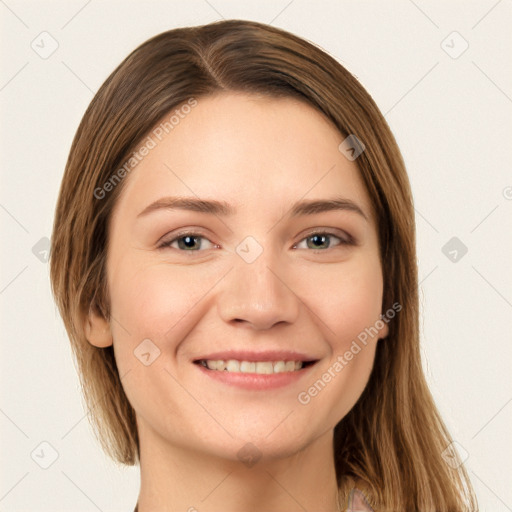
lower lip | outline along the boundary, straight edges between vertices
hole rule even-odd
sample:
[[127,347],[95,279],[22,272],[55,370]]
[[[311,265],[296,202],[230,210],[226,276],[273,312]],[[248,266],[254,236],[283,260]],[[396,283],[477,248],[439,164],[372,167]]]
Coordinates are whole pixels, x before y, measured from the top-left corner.
[[316,363],[299,370],[272,374],[265,374],[247,373],[233,372],[214,370],[210,370],[199,364],[193,364],[204,374],[211,378],[229,385],[249,390],[266,390],[284,387],[296,382],[309,372],[309,371]]

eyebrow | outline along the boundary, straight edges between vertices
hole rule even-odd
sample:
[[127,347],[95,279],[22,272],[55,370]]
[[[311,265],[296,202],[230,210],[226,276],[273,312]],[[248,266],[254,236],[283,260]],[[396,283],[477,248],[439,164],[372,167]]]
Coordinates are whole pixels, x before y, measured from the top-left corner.
[[[216,215],[221,216],[232,216],[236,211],[234,207],[227,202],[215,200],[208,200],[191,197],[163,197],[154,202],[149,205],[136,216],[139,218],[145,216],[152,212],[160,210],[184,210]],[[309,215],[332,211],[346,211],[353,212],[361,216],[368,221],[368,217],[360,206],[351,200],[340,197],[322,200],[305,200],[299,201],[293,204],[290,210],[289,217],[295,217]]]

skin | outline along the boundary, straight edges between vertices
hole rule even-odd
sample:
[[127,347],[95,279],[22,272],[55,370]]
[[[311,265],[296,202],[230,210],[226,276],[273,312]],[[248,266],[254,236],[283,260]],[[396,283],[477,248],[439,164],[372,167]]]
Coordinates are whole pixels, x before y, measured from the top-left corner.
[[[273,99],[244,94],[224,93],[198,100],[198,104],[130,173],[111,217],[107,270],[112,316],[110,323],[91,312],[85,327],[88,341],[99,348],[114,344],[115,357],[127,397],[136,412],[141,448],[140,512],[161,511],[336,511],[336,482],[332,449],[333,429],[358,400],[369,378],[378,340],[387,336],[387,324],[306,406],[298,401],[298,394],[320,379],[360,334],[380,318],[383,288],[376,224],[370,201],[356,164],[337,150],[344,138],[320,112],[295,99]],[[302,379],[286,387],[267,391],[242,390],[211,379],[190,362],[197,356],[226,349],[288,349],[306,353],[319,360]],[[227,201],[237,210],[230,217],[190,211],[161,209],[137,218],[139,213],[161,197],[177,195]],[[337,195],[356,202],[368,218],[351,211],[332,211],[292,218],[288,215],[293,202],[305,199],[329,199]],[[254,262],[248,263],[234,250],[246,236],[252,236],[264,250]],[[150,339],[161,354],[147,367],[133,353],[144,339]],[[251,468],[236,455],[247,442],[253,444],[261,458]],[[189,250],[176,238],[184,229],[202,236]],[[333,235],[314,244],[312,229],[319,233],[330,231]],[[156,248],[159,242],[174,240],[172,247]],[[357,245],[341,245],[349,233]]]

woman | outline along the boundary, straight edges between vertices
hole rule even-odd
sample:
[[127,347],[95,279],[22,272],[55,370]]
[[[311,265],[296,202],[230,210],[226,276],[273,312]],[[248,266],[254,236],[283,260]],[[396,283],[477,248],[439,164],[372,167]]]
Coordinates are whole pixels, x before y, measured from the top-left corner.
[[452,443],[425,382],[419,350],[418,293],[413,202],[405,167],[394,137],[372,98],[349,72],[318,47],[282,30],[250,21],[228,20],[203,26],[170,30],[151,39],[132,52],[102,85],[85,114],[73,142],[57,205],[51,251],[51,284],[70,338],[98,437],[112,460],[129,465],[140,463],[141,485],[137,510],[241,511],[350,510],[446,512],[476,510],[476,501],[463,465],[445,463],[442,455]]

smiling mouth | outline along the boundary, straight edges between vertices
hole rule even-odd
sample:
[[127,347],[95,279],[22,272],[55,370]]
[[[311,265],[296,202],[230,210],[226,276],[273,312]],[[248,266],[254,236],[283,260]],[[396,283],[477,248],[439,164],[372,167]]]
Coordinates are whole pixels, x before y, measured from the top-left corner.
[[202,359],[193,362],[211,371],[219,371],[233,373],[271,374],[292,372],[296,372],[301,370],[316,363],[316,361],[256,361],[222,360],[210,360]]

